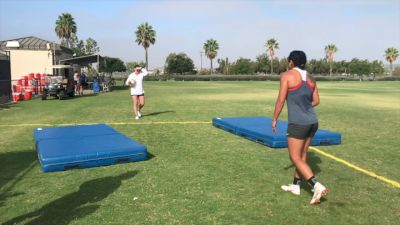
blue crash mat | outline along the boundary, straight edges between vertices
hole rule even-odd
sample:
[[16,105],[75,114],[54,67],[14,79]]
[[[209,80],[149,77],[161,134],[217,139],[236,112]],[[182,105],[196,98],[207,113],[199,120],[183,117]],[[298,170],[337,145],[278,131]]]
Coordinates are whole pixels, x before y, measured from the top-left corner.
[[115,164],[129,162],[147,160],[147,147],[122,134],[110,127],[104,124],[98,124],[96,125],[90,125],[72,126],[45,128],[36,128],[34,131],[34,136],[37,153],[43,172],[60,171],[79,168],[86,168],[110,165]]
[[[251,140],[273,148],[287,148],[287,139],[286,134],[288,123],[285,121],[278,120],[277,131],[276,135],[273,131],[271,127],[272,119],[267,117],[234,117],[232,118],[213,118],[212,122],[214,126],[232,133],[236,135],[244,137]],[[341,134],[339,133],[318,129],[318,130],[313,139],[311,144],[312,146],[331,145],[336,145],[341,144]]]

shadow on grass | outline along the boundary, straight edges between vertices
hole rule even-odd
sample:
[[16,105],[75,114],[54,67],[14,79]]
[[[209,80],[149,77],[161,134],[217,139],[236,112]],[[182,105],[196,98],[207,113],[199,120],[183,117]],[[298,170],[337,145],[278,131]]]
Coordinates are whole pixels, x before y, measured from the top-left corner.
[[169,113],[175,113],[175,111],[171,111],[169,110],[167,111],[153,112],[154,113],[145,114],[141,115],[144,117],[151,116],[156,116],[160,114]]
[[17,183],[24,178],[27,173],[37,164],[36,157],[36,151],[20,151],[18,152],[14,152],[0,153],[0,157],[1,161],[0,166],[0,191],[1,189],[0,196],[0,208],[8,198],[15,197],[24,193],[16,193],[12,192],[12,191]]
[[17,105],[17,103],[13,102],[9,102],[11,103],[4,103],[0,104],[0,110],[5,110],[10,109]]
[[135,171],[131,171],[120,175],[105,177],[84,182],[80,186],[78,191],[68,194],[53,201],[45,205],[41,208],[37,210],[14,218],[3,224],[8,225],[19,224],[23,222],[30,221],[26,224],[32,225],[37,224],[44,225],[48,224],[66,225],[73,221],[95,212],[100,206],[97,202],[99,202],[104,199],[119,188],[123,180],[129,179],[135,176],[139,172]]
[[151,159],[155,158],[155,155],[151,154],[153,153],[147,152],[147,160],[151,160]]
[[[311,168],[315,175],[316,175],[321,172],[321,170],[318,164],[320,164],[322,162],[319,156],[317,155],[313,152],[309,151],[307,157],[307,162],[308,164]],[[292,164],[284,168],[285,170],[292,169],[293,169],[294,172],[295,166]]]
[[128,90],[129,88],[129,86],[114,86],[113,85],[112,90]]

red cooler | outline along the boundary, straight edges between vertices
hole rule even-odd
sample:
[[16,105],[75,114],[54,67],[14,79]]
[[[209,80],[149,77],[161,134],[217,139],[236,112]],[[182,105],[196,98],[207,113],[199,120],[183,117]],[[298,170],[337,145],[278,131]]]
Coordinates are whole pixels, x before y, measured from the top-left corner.
[[21,86],[22,85],[18,84],[13,86],[15,86],[15,88],[14,92],[21,92]]
[[24,100],[31,100],[32,98],[32,90],[25,90]]
[[13,94],[12,92],[13,101],[16,102],[21,101],[22,100],[21,95],[21,93],[19,92],[14,92]]
[[23,84],[24,86],[28,86],[28,76],[23,76]]

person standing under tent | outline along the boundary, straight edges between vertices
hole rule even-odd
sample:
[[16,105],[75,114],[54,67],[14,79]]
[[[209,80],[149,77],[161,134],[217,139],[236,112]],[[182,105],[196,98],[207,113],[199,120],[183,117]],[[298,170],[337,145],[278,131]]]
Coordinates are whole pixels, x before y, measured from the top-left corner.
[[318,118],[313,108],[319,104],[319,95],[315,80],[305,70],[306,60],[306,54],[302,51],[292,51],[288,58],[288,71],[282,73],[280,79],[280,85],[279,94],[275,106],[274,114],[272,122],[272,129],[276,134],[278,119],[286,100],[287,101],[288,115],[288,120],[287,137],[289,156],[296,168],[293,184],[280,186],[285,191],[291,192],[296,195],[300,195],[300,185],[303,177],[313,187],[314,191],[310,204],[316,204],[320,203],[320,198],[328,193],[328,189],[317,180],[311,168],[307,163],[307,152],[313,137],[318,129]]
[[140,65],[135,65],[133,69],[133,71],[128,77],[125,83],[125,84],[130,86],[130,90],[133,104],[133,108],[136,121],[137,120],[142,116],[141,113],[141,109],[144,107],[145,103],[145,99],[143,83],[143,78],[148,75],[148,73],[146,69],[139,66]]

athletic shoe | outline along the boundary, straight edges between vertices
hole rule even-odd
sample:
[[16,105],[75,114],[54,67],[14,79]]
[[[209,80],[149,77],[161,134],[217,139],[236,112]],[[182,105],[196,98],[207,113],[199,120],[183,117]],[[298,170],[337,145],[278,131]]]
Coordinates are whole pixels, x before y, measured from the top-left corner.
[[283,185],[282,184],[281,189],[287,192],[290,192],[295,195],[300,195],[300,185],[290,184],[288,185]]
[[320,198],[326,195],[327,195],[329,190],[324,186],[321,183],[317,182],[314,187],[314,193],[312,198],[310,202],[310,204],[319,204],[320,202]]
[[137,113],[137,115],[139,118],[143,116],[141,114],[139,110]]
[[139,117],[137,116],[134,118],[137,120],[139,120]]

